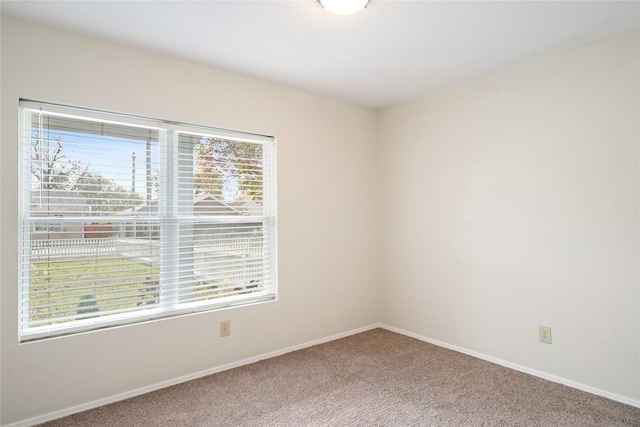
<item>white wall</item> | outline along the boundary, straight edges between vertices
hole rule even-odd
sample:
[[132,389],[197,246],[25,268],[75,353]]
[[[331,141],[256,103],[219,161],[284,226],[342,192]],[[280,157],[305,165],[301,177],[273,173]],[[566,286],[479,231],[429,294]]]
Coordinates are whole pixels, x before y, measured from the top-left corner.
[[[631,399],[640,400],[639,193],[640,92],[639,31],[635,31],[548,58],[514,67],[382,111],[380,165],[382,228],[386,233],[382,243],[383,270],[382,321],[397,328]],[[553,327],[553,345],[538,342],[538,324]]]
[[[640,99],[637,31],[546,59],[521,65],[378,112],[229,72],[4,17],[2,21],[0,193],[2,424],[12,423],[374,323],[379,320],[391,326],[636,400],[640,399],[639,184]],[[22,97],[270,134],[278,136],[280,297],[278,302],[188,316],[28,344],[17,345],[17,105]],[[539,324],[552,325],[554,344],[545,346],[536,339]],[[232,319],[232,337],[217,338],[218,321]]]
[[[0,184],[1,226],[2,425],[38,416],[276,350],[373,324],[377,319],[376,225],[376,128],[377,112],[287,87],[209,67],[45,27],[2,16],[2,100],[2,148]],[[17,201],[17,106],[20,97],[275,135],[278,141],[279,275],[279,302],[176,318],[45,341],[19,345],[17,337],[18,232]],[[218,322],[224,318],[232,321],[232,337],[218,338]]]

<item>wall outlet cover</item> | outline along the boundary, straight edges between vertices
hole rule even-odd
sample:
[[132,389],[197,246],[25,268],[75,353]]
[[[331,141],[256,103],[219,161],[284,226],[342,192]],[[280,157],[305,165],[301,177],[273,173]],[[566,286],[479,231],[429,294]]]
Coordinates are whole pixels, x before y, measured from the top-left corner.
[[220,337],[225,337],[230,336],[230,320],[225,320],[220,322]]
[[544,326],[540,325],[539,328],[539,341],[545,343],[550,344],[552,343],[551,332],[551,327],[549,326]]

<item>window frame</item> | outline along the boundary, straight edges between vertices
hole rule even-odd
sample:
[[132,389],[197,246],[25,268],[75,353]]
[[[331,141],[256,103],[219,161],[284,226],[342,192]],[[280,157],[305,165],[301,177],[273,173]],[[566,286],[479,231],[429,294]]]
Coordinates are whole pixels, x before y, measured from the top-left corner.
[[[148,118],[144,117],[21,99],[19,106],[20,127],[19,132],[20,155],[19,200],[20,239],[19,244],[20,279],[19,284],[19,341],[23,342],[73,334],[192,313],[278,300],[277,253],[276,138],[271,136],[207,126]],[[29,247],[33,235],[46,233],[46,231],[35,231],[37,224],[50,224],[55,222],[62,232],[66,220],[57,216],[32,216],[30,206],[31,188],[25,177],[27,168],[31,171],[31,123],[25,123],[29,111],[45,111],[52,114],[67,115],[101,123],[122,123],[127,125],[152,127],[160,130],[159,147],[160,167],[168,168],[166,182],[160,184],[157,221],[165,250],[160,249],[159,264],[163,269],[159,283],[159,296],[157,306],[145,310],[74,320],[67,322],[34,327],[30,327],[29,308],[24,305],[29,302],[30,270],[23,266],[28,259],[31,264],[31,251]],[[202,218],[182,216],[174,207],[180,204],[178,191],[174,191],[180,178],[179,163],[176,158],[180,149],[178,133],[218,138],[263,145],[263,172],[262,215],[231,218],[222,217],[213,221],[211,217]],[[180,259],[172,254],[178,246],[180,224],[194,224],[198,221],[223,224],[262,223],[262,232],[268,245],[262,256],[264,266],[261,275],[267,285],[262,289],[248,294],[228,295],[222,297],[189,302],[177,301],[175,288],[181,279],[178,274]],[[134,224],[151,223],[150,217],[143,217]],[[87,223],[95,218],[87,216]]]

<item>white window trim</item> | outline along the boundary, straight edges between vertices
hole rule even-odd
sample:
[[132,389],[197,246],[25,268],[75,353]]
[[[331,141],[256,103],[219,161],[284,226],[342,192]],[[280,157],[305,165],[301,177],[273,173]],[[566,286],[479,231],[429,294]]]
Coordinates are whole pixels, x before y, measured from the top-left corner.
[[[219,222],[240,223],[263,223],[263,233],[268,235],[265,240],[270,243],[263,267],[263,277],[269,277],[269,283],[263,290],[246,294],[227,296],[219,300],[214,299],[184,303],[178,302],[171,287],[177,285],[178,258],[169,256],[171,251],[160,252],[160,261],[163,266],[160,303],[157,307],[142,311],[110,315],[106,318],[97,317],[38,327],[29,327],[29,309],[24,307],[24,282],[31,280],[23,275],[25,269],[21,268],[19,311],[19,341],[28,341],[72,334],[196,312],[277,300],[277,230],[276,199],[276,142],[275,137],[190,124],[184,124],[135,116],[69,107],[32,101],[21,100],[20,107],[22,111],[42,109],[54,113],[75,116],[102,122],[125,123],[145,127],[161,129],[160,159],[170,179],[161,189],[161,200],[175,200],[177,184],[172,181],[177,175],[174,167],[178,149],[176,131],[233,140],[265,144],[264,161],[267,165],[264,170],[264,215],[241,218],[220,218]],[[31,233],[35,233],[31,226],[35,221],[24,216],[30,213],[30,187],[21,176],[19,183],[20,227],[23,231],[19,244],[20,257],[23,264],[30,256],[29,242]],[[21,175],[31,166],[31,145],[25,141],[30,138],[30,123],[26,123],[24,115],[20,114],[21,149],[20,154]],[[159,204],[160,228],[177,227],[181,221],[198,220],[194,218],[178,219],[172,201]],[[165,241],[160,247],[175,248],[178,242]],[[178,236],[177,232],[165,232],[166,238],[172,239]],[[40,221],[51,223],[51,218],[44,217]],[[65,226],[62,218],[59,223],[61,229]]]

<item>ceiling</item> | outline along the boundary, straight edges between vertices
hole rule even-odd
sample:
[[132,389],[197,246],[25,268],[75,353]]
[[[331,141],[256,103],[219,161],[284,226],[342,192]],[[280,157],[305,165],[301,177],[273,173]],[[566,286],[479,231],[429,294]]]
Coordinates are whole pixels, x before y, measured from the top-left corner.
[[323,9],[316,0],[278,1],[4,1],[0,7],[4,14],[196,61],[298,87],[370,107],[387,106],[515,64],[547,55],[640,27],[640,0],[626,1],[424,1],[372,0],[366,10],[350,16],[335,16]]

